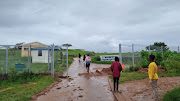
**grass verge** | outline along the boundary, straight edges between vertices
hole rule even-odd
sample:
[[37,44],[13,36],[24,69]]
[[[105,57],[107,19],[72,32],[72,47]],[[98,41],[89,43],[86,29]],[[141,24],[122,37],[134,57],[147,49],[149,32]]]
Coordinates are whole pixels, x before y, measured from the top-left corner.
[[[148,74],[146,73],[131,72],[125,72],[121,73],[121,76],[119,82],[122,83],[135,80],[139,80],[143,79],[148,78]],[[159,73],[158,76],[161,77],[169,77],[180,76],[180,72],[176,72],[178,73]],[[113,77],[112,76],[108,76],[112,79],[113,81]]]
[[[39,76],[35,77],[36,78],[30,80],[29,78],[29,82],[27,84],[22,84],[18,83],[22,80],[20,80],[17,82],[7,83],[9,84],[5,86],[5,83],[8,81],[3,81],[3,84],[2,82],[0,86],[2,90],[3,89],[10,87],[14,87],[14,88],[1,92],[0,93],[0,101],[26,101],[30,100],[32,96],[36,94],[41,92],[54,82],[54,78],[50,77],[40,76]],[[30,84],[32,82],[36,82],[32,84]],[[29,86],[28,84],[29,83]]]
[[180,101],[180,87],[173,89],[172,91],[168,92],[163,95],[163,101]]

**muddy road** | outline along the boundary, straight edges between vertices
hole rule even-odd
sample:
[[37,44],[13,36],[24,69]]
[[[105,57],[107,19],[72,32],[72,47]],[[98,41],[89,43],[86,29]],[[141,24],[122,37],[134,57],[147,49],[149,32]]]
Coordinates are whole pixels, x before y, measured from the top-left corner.
[[[62,79],[62,82],[61,82],[54,87],[44,95],[38,97],[36,101],[116,101],[110,88],[109,84],[108,75],[112,72],[107,68],[111,66],[109,65],[95,64],[91,64],[90,73],[88,74],[85,67],[84,63],[82,61],[80,62],[79,63],[78,58],[75,58],[73,63],[72,64],[69,69],[69,79]],[[149,79],[147,77],[147,79],[131,81],[126,83],[120,84],[119,85],[119,89],[121,93],[115,94],[119,101],[153,101],[155,100],[153,96],[152,89],[149,83]],[[163,94],[175,88],[180,86],[180,77],[163,77],[158,79],[158,89],[159,97],[160,101],[162,100],[162,98]],[[112,89],[112,81],[110,84]]]
[[[108,76],[97,76],[87,75],[83,73],[86,73],[86,69],[84,64],[82,60],[80,63],[76,57],[73,62],[69,69],[69,79],[62,79],[62,82],[61,82],[57,85],[54,87],[44,95],[38,97],[37,100],[38,101],[115,101],[115,99],[110,89],[108,81]],[[97,70],[102,70],[103,68],[107,68],[111,66],[109,65],[105,65],[91,64],[90,71],[90,72],[94,72]],[[82,74],[85,76],[81,76],[78,74]],[[66,75],[66,74],[67,73],[63,74]],[[92,74],[94,73],[89,73]]]
[[[125,100],[126,101],[153,101],[155,100],[152,94],[152,89],[149,83],[149,79],[147,77],[147,79],[132,81],[118,85],[120,86],[120,91],[122,92],[121,95]],[[180,85],[180,77],[161,77],[163,78],[159,78],[158,82],[158,86],[159,100],[162,101],[163,94],[173,89],[174,88],[179,87]]]

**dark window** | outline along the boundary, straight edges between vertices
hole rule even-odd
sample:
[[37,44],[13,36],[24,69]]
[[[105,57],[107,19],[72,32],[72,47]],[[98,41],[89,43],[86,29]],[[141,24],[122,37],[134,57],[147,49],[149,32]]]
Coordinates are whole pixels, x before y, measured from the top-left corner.
[[28,50],[28,48],[24,48],[24,50]]
[[42,56],[42,50],[38,50],[38,56]]

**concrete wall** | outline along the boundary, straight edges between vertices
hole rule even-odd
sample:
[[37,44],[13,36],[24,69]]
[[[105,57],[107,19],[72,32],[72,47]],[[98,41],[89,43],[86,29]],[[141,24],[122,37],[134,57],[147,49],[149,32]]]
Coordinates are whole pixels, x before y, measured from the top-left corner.
[[[48,63],[48,50],[42,50],[42,56],[38,56],[38,50],[32,50],[32,63]],[[51,63],[51,55],[49,58],[49,63]]]

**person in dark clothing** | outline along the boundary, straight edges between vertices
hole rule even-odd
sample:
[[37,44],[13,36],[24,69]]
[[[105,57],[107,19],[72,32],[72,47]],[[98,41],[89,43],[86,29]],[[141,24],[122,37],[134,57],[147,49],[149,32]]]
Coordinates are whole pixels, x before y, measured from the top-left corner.
[[81,54],[79,52],[79,61],[80,63]]
[[84,54],[83,59],[84,62],[86,58],[86,57]]
[[[115,57],[115,62],[113,62],[111,66],[111,70],[113,73],[112,74],[114,82],[114,92],[116,92],[117,91],[118,93],[118,87],[119,83],[120,73],[122,71],[122,67],[120,63],[119,62],[119,58],[117,57]],[[115,86],[117,83],[117,87]]]

